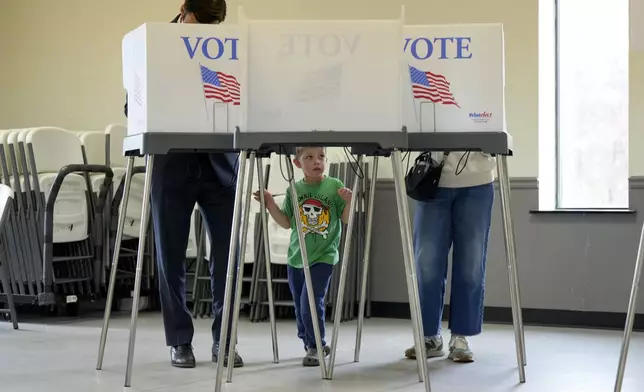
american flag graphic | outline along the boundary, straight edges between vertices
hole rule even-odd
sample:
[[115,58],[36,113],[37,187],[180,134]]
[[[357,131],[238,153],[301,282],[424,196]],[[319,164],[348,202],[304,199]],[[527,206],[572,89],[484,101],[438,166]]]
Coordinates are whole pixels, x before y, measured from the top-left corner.
[[326,67],[310,72],[304,76],[300,83],[300,86],[296,94],[298,102],[306,102],[313,101],[325,98],[334,98],[338,97],[341,90],[342,70],[342,63]]
[[450,90],[450,83],[444,76],[430,72],[424,72],[412,66],[409,66],[409,70],[412,84],[413,96],[417,99],[425,99],[435,103],[440,103],[446,105],[453,105],[460,107],[455,100],[453,95]]
[[240,84],[234,76],[221,72],[213,71],[202,65],[200,66],[205,97],[207,99],[214,99],[226,103],[231,103],[234,105],[240,105]]

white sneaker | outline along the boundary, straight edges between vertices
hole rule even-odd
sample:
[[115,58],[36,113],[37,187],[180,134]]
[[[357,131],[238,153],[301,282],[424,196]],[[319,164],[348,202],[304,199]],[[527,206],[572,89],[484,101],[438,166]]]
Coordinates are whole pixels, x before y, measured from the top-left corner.
[[458,335],[452,335],[449,345],[449,354],[448,358],[454,361],[454,362],[469,363],[474,361],[474,357],[473,353],[470,348],[466,337]]
[[[439,357],[444,355],[443,348],[443,340],[441,334],[431,338],[425,338],[425,342],[426,354],[427,358],[432,358]],[[405,351],[405,357],[409,359],[417,359],[416,355],[415,346],[410,348]]]

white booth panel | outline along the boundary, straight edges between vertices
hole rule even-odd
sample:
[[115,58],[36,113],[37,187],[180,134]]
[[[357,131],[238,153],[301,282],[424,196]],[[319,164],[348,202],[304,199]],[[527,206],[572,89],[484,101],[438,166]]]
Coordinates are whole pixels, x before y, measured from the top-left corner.
[[244,73],[247,81],[242,94],[246,121],[241,131],[260,132],[297,132],[313,130],[355,131],[399,131],[402,124],[401,98],[403,89],[401,75],[404,68],[404,57],[400,50],[400,43],[402,39],[402,24],[400,20],[285,21],[250,21],[248,25],[248,57],[243,63],[247,67]]
[[464,24],[460,25],[431,25],[405,26],[403,47],[408,65],[407,78],[411,80],[410,87],[404,95],[404,108],[405,122],[409,131],[436,132],[506,131],[504,104],[504,47],[503,26],[499,24]]
[[241,69],[239,58],[240,49],[239,28],[235,25],[212,25],[157,23],[146,23],[125,36],[123,40],[123,81],[129,96],[128,136],[148,132],[174,132],[205,133],[233,131],[235,126],[239,125],[240,105],[240,89],[239,76]]

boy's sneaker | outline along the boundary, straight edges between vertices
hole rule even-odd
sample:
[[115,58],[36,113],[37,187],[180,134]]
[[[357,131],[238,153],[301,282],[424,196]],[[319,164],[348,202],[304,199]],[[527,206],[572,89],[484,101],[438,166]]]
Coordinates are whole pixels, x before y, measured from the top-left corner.
[[456,362],[465,363],[469,363],[474,361],[474,356],[472,351],[470,348],[466,337],[458,335],[452,335],[449,346],[449,354],[448,358]]
[[[431,358],[440,357],[444,355],[443,348],[443,341],[442,336],[439,335],[434,337],[425,339],[425,343],[427,358]],[[405,351],[405,357],[409,359],[417,359],[415,348],[415,345]]]
[[[315,367],[320,365],[318,357],[316,348],[308,348],[305,356],[302,361],[302,366],[307,367]],[[324,346],[323,350],[325,357],[329,355],[331,350],[329,346]]]

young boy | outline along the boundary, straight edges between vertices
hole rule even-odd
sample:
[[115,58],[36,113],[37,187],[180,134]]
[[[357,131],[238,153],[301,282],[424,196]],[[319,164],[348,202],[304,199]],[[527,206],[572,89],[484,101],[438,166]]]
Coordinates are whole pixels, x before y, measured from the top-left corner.
[[[339,260],[339,249],[343,222],[348,222],[352,193],[338,178],[329,177],[324,174],[326,161],[325,147],[297,147],[294,162],[295,166],[303,171],[304,179],[295,183],[299,207],[298,213],[302,220],[304,234],[316,306],[317,316],[325,355],[329,354],[330,350],[325,341],[325,298],[334,266]],[[271,194],[265,190],[264,194],[266,207],[273,219],[282,227],[291,230],[290,244],[288,252],[288,276],[289,286],[294,300],[298,337],[303,340],[306,352],[302,362],[303,366],[319,366],[313,326],[295,219],[289,190],[281,208],[275,202]],[[254,199],[259,200],[258,191]]]

